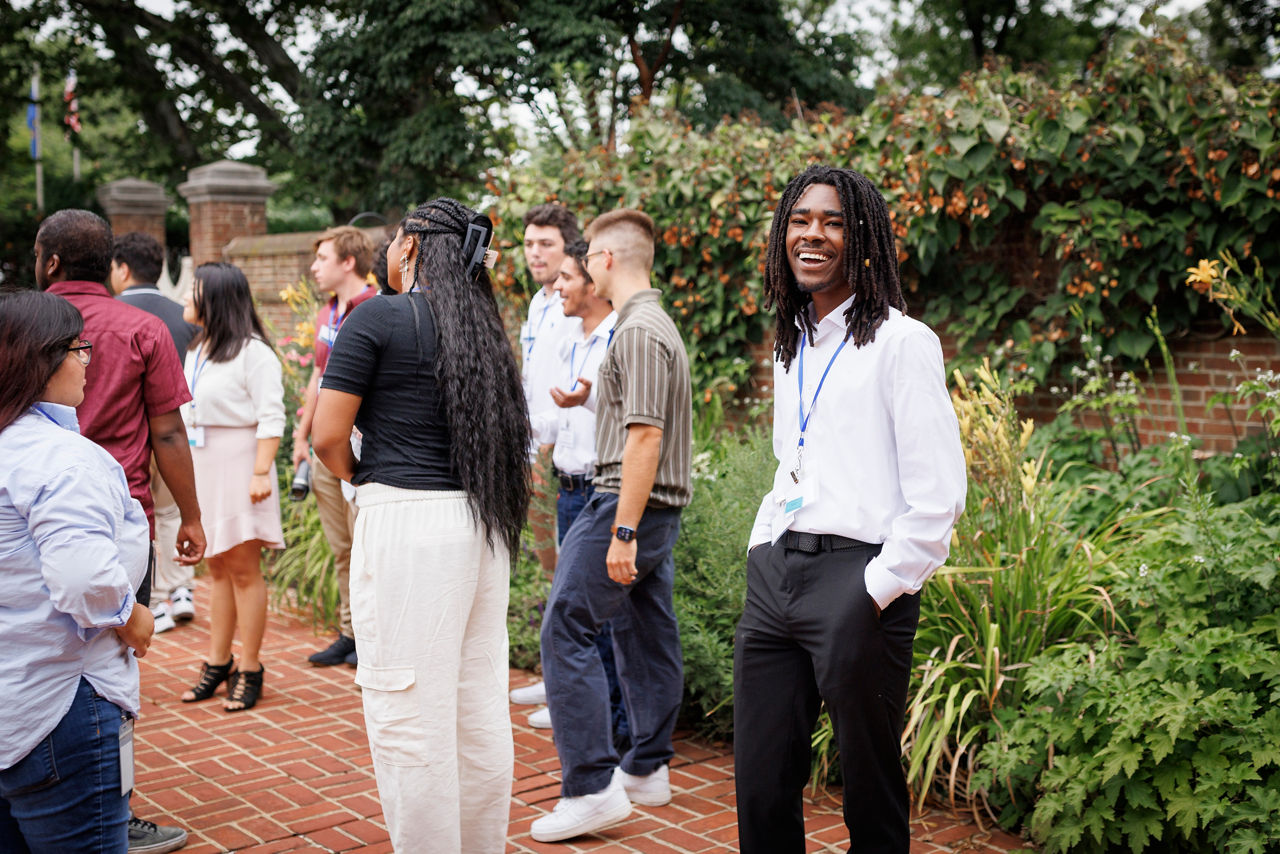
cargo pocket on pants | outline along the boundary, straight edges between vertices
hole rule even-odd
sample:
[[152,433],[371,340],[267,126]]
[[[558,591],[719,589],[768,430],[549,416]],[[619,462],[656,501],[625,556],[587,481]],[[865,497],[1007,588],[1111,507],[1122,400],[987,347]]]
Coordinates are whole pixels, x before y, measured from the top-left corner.
[[429,762],[428,739],[425,729],[425,712],[417,692],[413,690],[416,682],[415,670],[412,666],[376,667],[361,662],[355,681],[363,690],[363,701],[371,750],[376,761],[392,765],[419,766]]

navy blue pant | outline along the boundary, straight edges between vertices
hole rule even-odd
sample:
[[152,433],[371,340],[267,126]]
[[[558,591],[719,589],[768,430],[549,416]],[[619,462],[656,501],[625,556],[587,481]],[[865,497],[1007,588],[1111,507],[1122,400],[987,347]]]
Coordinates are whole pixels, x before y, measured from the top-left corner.
[[[611,624],[607,622],[601,626],[596,643],[604,666],[609,688],[612,726],[615,742],[625,744],[629,737],[629,729],[618,676],[612,638]],[[581,488],[569,489],[561,486],[558,493],[557,504],[558,542],[562,544],[569,529],[593,493],[594,487],[589,482]]]
[[[682,655],[673,603],[674,562],[671,554],[679,532],[680,508],[646,509],[637,531],[637,580],[624,586],[609,579],[606,563],[618,495],[595,491],[564,539],[541,631],[541,649],[544,677],[563,777],[562,796],[577,797],[602,791],[609,784],[614,768],[620,765],[629,773],[646,776],[668,762],[674,754],[672,737],[683,689]],[[608,683],[595,639],[606,621],[611,622],[619,676],[631,734],[631,747],[620,759],[612,743]]]
[[861,544],[849,549],[812,553],[785,548],[782,542],[754,547],[747,558],[747,601],[735,635],[734,690],[734,754],[740,849],[745,854],[801,854],[805,849],[801,794],[810,773],[811,735],[823,700],[833,721],[844,784],[844,820],[850,832],[851,852],[862,854],[905,854],[909,851],[908,794],[901,762],[900,742],[919,606],[919,594],[900,596],[878,616],[865,584],[864,570],[881,546]]
[[81,676],[74,701],[54,730],[17,764],[0,772],[0,850],[9,854],[80,852],[87,854],[123,854],[128,850],[128,797],[120,792],[119,733],[124,717],[120,708],[95,694],[87,681]]

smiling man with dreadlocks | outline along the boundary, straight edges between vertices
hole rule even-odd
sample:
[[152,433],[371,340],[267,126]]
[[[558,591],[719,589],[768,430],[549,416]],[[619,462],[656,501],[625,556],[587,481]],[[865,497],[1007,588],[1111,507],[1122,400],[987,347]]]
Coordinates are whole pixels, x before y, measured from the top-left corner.
[[747,599],[735,640],[735,768],[740,845],[744,854],[785,854],[805,851],[801,793],[810,771],[810,737],[823,700],[834,724],[844,783],[844,814],[853,852],[906,854],[909,846],[908,800],[899,747],[922,583],[945,561],[952,529],[965,504],[966,472],[957,423],[945,385],[941,346],[931,329],[905,315],[894,239],[885,200],[866,177],[849,170],[814,165],[791,181],[781,197],[771,227],[765,274],[766,305],[776,308],[774,451],[779,463],[772,490],[763,498],[749,542]]
[[[513,743],[507,699],[508,655],[506,628],[510,558],[524,523],[530,486],[527,458],[530,432],[519,374],[501,322],[485,265],[492,223],[451,199],[437,199],[405,217],[387,251],[389,286],[398,293],[369,300],[355,307],[334,344],[321,385],[313,428],[315,452],[337,476],[356,485],[357,514],[351,556],[351,606],[366,724],[381,802],[394,849],[403,852],[494,854],[505,851],[513,770]],[[363,434],[361,458],[356,461],[349,440],[353,423]]]

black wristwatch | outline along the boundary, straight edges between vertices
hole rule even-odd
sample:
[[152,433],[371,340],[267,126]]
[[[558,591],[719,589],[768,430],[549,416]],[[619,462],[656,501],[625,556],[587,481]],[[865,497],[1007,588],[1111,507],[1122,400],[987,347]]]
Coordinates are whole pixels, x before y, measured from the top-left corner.
[[616,539],[625,542],[630,542],[634,540],[636,533],[635,529],[623,526],[613,525],[612,531]]

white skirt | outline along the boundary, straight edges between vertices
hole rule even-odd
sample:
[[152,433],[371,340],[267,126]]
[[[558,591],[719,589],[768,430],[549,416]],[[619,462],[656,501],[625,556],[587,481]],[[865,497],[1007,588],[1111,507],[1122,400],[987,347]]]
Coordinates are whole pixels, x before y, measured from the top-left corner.
[[207,539],[206,557],[217,556],[242,543],[257,540],[267,548],[284,549],[277,475],[274,462],[268,475],[272,488],[271,496],[255,504],[250,499],[250,485],[256,460],[257,444],[256,427],[204,427],[205,446],[191,449],[203,528]]

